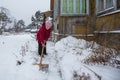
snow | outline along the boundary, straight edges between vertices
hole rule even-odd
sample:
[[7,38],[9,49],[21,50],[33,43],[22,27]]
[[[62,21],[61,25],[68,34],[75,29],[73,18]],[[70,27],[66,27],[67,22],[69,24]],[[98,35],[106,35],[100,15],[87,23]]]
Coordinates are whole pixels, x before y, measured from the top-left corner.
[[100,66],[91,66],[92,69],[96,71],[96,72],[102,76],[103,76],[102,80],[119,80],[120,78],[120,70],[113,68],[112,68],[108,66],[104,66],[100,65],[102,66],[98,65]]
[[[85,58],[91,54],[92,54],[92,49],[91,51],[90,44],[93,42],[88,42],[82,39],[77,39],[73,37],[70,36],[62,39],[59,41],[55,43],[50,41],[47,42],[47,51],[48,55],[45,55],[43,59],[43,63],[45,63],[49,64],[49,72],[41,71],[37,65],[33,65],[33,63],[39,63],[40,57],[38,56],[37,49],[38,44],[37,43],[35,39],[35,35],[30,33],[23,33],[19,34],[14,34],[4,35],[0,35],[0,80],[75,80],[74,75],[76,73],[80,76],[85,75],[88,77],[89,75],[91,79],[88,80],[99,80],[97,76],[94,74],[97,73],[100,77],[101,75],[101,80],[119,80],[120,78],[120,69],[114,68],[114,67],[99,65],[87,65],[81,62],[85,59]],[[98,47],[96,43],[94,47]],[[18,61],[22,63],[18,65]]]

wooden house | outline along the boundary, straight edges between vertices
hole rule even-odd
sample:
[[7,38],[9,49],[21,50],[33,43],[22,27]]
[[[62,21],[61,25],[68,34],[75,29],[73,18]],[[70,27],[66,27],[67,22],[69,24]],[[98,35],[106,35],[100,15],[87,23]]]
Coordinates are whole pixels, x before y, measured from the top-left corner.
[[[56,41],[62,38],[62,37],[69,36],[69,35],[74,36],[78,38],[91,39],[92,39],[97,35],[93,35],[95,34],[113,32],[115,31],[113,30],[120,30],[120,0],[51,0],[51,7],[50,5],[52,12],[53,10],[53,16],[54,26],[53,33],[55,41]],[[118,36],[119,35],[119,31],[118,32]]]

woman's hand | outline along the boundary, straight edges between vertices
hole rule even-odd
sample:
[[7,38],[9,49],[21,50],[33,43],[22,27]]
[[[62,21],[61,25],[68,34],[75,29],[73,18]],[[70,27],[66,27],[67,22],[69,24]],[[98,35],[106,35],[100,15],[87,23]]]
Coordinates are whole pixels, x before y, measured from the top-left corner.
[[42,43],[42,47],[46,47],[44,43]]

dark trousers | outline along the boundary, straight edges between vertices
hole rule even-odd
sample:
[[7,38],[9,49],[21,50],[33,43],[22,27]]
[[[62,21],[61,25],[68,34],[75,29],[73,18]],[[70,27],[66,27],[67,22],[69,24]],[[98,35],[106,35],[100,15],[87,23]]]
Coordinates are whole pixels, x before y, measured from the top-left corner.
[[[38,43],[38,52],[41,57],[42,49],[42,44],[40,43]],[[47,55],[46,52],[46,48],[45,46],[43,54],[46,55]],[[46,46],[46,43],[45,44]]]

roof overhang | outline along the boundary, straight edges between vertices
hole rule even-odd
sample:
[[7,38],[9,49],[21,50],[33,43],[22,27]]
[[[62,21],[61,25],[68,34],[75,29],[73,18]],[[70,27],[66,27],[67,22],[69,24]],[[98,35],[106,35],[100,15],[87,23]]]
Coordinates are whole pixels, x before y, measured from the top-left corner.
[[52,17],[53,15],[53,11],[51,10],[49,11],[41,12],[40,14],[44,16],[45,15],[47,17]]

